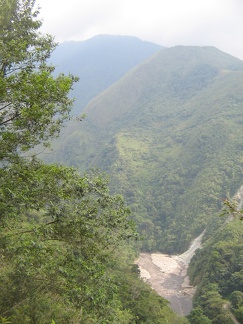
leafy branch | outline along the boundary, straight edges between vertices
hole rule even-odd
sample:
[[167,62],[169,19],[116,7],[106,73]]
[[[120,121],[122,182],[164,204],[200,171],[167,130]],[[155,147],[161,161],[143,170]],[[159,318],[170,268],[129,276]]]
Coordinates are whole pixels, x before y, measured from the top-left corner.
[[225,198],[223,203],[224,207],[220,216],[231,215],[240,219],[241,220],[243,220],[243,210],[239,210],[237,202],[235,199],[231,200],[227,198]]

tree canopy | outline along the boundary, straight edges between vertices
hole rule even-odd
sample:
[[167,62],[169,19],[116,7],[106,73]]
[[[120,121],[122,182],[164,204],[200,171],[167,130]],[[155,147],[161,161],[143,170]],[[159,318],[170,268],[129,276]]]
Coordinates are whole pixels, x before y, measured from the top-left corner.
[[[59,312],[59,321],[65,323],[77,319],[76,309],[83,309],[84,313],[93,308],[103,298],[107,279],[104,270],[109,250],[125,238],[134,235],[134,230],[127,218],[129,213],[120,196],[109,196],[107,181],[95,172],[91,175],[80,176],[74,169],[59,165],[46,165],[27,151],[38,144],[46,145],[52,137],[58,135],[61,125],[68,119],[72,103],[68,96],[69,92],[77,77],[60,75],[55,78],[52,73],[54,68],[46,63],[56,45],[51,36],[38,33],[41,23],[37,18],[38,12],[35,8],[35,0],[2,0],[0,18],[0,193],[1,228],[0,233],[1,257],[1,285],[0,312],[2,318],[9,317],[13,322],[32,323],[43,323],[47,321],[40,315],[44,310],[49,311],[49,321],[57,317],[56,310],[64,304],[66,309],[70,303],[69,311]],[[96,287],[95,280],[99,283],[100,289]],[[98,308],[92,313],[101,313]]]
[[0,156],[1,160],[10,160],[19,155],[21,151],[25,151],[40,143],[45,143],[51,137],[59,133],[60,127],[65,120],[69,118],[69,112],[73,102],[68,98],[68,94],[76,78],[72,76],[65,76],[61,74],[56,78],[53,77],[52,72],[54,68],[46,63],[56,45],[53,39],[50,35],[43,35],[38,32],[41,25],[41,21],[37,20],[38,10],[35,10],[35,1],[1,0],[0,29],[0,132]]
[[[127,244],[129,238],[136,238],[135,228],[130,219],[130,213],[121,196],[109,194],[107,178],[95,171],[80,176],[76,170],[59,164],[45,164],[28,151],[39,144],[47,145],[50,139],[58,134],[63,123],[68,120],[73,101],[67,96],[77,78],[60,74],[57,78],[53,76],[54,67],[48,65],[47,61],[56,45],[51,35],[43,35],[38,31],[41,25],[34,0],[0,0],[0,188],[0,323],[152,323],[164,323],[164,319],[183,323],[168,307],[166,301],[153,293],[138,277],[132,266],[126,263],[129,254],[132,259],[135,255]],[[138,306],[141,300],[144,305],[143,310]],[[143,302],[152,298],[152,304]]]

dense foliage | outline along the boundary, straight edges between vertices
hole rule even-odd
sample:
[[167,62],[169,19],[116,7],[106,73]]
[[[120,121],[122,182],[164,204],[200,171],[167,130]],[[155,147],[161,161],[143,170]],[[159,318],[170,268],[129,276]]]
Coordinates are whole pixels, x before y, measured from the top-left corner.
[[198,250],[192,261],[190,268],[190,274],[193,285],[199,285],[195,299],[195,305],[199,305],[203,308],[205,315],[212,319],[212,323],[233,323],[230,315],[229,309],[241,323],[243,317],[242,308],[242,300],[243,282],[243,224],[237,219],[232,221],[218,230],[215,236],[208,241],[203,250]]
[[169,49],[164,49],[148,61],[131,71],[122,79],[93,100],[86,108],[87,117],[81,127],[73,122],[65,130],[60,141],[55,142],[55,153],[45,157],[48,161],[58,160],[85,170],[92,166],[97,166],[110,175],[112,190],[121,193],[126,199],[139,226],[139,230],[144,239],[142,248],[148,251],[160,250],[172,253],[184,251],[195,237],[207,228],[205,238],[210,236],[223,220],[217,217],[225,196],[232,197],[242,184],[242,173],[243,163],[241,155],[243,137],[241,111],[242,113],[243,62],[213,48],[176,47]]
[[37,32],[41,24],[36,18],[38,11],[33,11],[34,1],[13,1],[1,0],[0,39],[0,85],[1,89],[0,106],[0,126],[1,136],[0,140],[1,156],[1,160],[11,160],[22,151],[26,150],[41,142],[46,142],[46,140],[58,133],[61,125],[68,117],[72,102],[67,95],[76,79],[71,76],[67,77],[60,75],[55,79],[51,73],[54,69],[50,66],[46,65],[46,61],[49,57],[55,46],[52,36],[42,36]]
[[[190,269],[191,280],[198,288],[194,303],[195,308],[188,317],[189,323],[224,324],[242,321],[242,223],[238,221],[229,223],[227,217],[219,217],[225,197],[233,197],[242,184],[242,173],[243,169],[242,150],[243,133],[242,128],[242,114],[243,62],[213,48],[176,47],[171,49],[165,49],[145,63],[130,72],[121,80],[92,101],[86,108],[87,118],[83,125],[82,129],[73,123],[66,129],[61,142],[55,142],[56,158],[83,170],[95,165],[106,171],[110,174],[112,190],[123,194],[130,206],[144,240],[140,244],[141,248],[147,251],[165,251],[171,253],[185,251],[191,241],[205,229],[203,249],[196,254]],[[229,202],[227,212],[232,212],[232,206]]]
[[110,195],[106,178],[95,171],[80,176],[73,168],[55,164],[46,165],[30,152],[37,144],[48,145],[48,141],[59,133],[61,125],[68,119],[72,101],[67,96],[76,78],[62,75],[53,77],[53,67],[48,66],[46,62],[55,46],[52,37],[38,33],[41,23],[38,19],[34,0],[0,0],[0,182],[0,323],[29,323],[33,324],[70,323],[182,323],[186,321],[177,317],[169,308],[166,301],[158,296],[139,279],[137,268],[127,263],[129,257],[132,261],[135,256],[129,239],[137,239],[134,224],[130,220],[130,212],[120,195]]

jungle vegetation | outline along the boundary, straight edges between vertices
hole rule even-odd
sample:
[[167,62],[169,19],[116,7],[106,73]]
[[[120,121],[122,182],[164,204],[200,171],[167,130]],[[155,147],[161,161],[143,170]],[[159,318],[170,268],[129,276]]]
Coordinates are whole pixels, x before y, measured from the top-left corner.
[[108,173],[111,183],[111,190],[121,193],[125,198],[139,227],[139,231],[144,237],[141,248],[147,251],[157,250],[172,253],[182,252],[189,246],[190,242],[206,228],[206,239],[225,221],[218,217],[225,197],[233,197],[242,184],[242,121],[242,112],[243,62],[212,47],[178,47],[164,49],[144,63],[133,69],[117,82],[90,102],[84,110],[87,116],[81,125],[74,121],[67,125],[58,141],[54,142],[52,154],[44,153],[45,162],[60,161],[78,168],[83,171],[95,166]]
[[[49,62],[56,45],[52,36],[41,34],[35,0],[1,0],[0,23],[0,219],[1,280],[0,313],[2,323],[184,323],[224,324],[233,323],[232,315],[241,323],[243,302],[242,291],[242,243],[242,222],[237,217],[219,216],[226,197],[233,197],[242,185],[242,148],[243,62],[212,47],[189,47],[179,46],[163,50],[131,70],[105,91],[91,100],[84,110],[87,116],[81,123],[77,120],[70,120],[70,112],[74,103],[69,96],[70,90],[77,85],[78,78],[71,75],[58,74]],[[205,229],[203,248],[196,253],[190,265],[191,282],[198,287],[194,302],[195,307],[187,319],[180,318],[171,311],[166,300],[158,296],[139,279],[139,273],[133,261],[138,251],[158,251],[175,254],[186,250],[192,240]],[[43,155],[39,155],[40,149],[46,148]],[[48,151],[50,141],[54,151]]]
[[144,283],[139,279],[138,271],[131,261],[135,256],[134,242],[137,238],[137,233],[128,208],[121,196],[109,193],[108,182],[105,176],[95,171],[81,175],[74,168],[59,164],[44,164],[33,151],[36,145],[48,146],[50,141],[58,135],[63,124],[69,120],[73,102],[68,95],[74,84],[79,80],[75,76],[61,74],[54,76],[54,67],[47,63],[56,45],[52,36],[40,34],[41,22],[38,18],[38,11],[34,0],[0,0],[0,168],[0,323],[29,323],[33,324],[86,323],[180,323],[186,322],[171,311],[166,300],[158,296]]
[[[242,185],[243,164],[242,153],[243,131],[242,127],[243,83],[243,62],[213,47],[191,47],[177,46],[173,48],[164,49],[129,72],[105,91],[91,100],[84,110],[87,116],[81,125],[74,121],[65,128],[59,140],[54,142],[52,154],[47,152],[43,155],[46,162],[61,161],[85,171],[95,166],[109,174],[111,192],[117,192],[123,195],[130,208],[139,233],[143,239],[138,242],[138,249],[145,251],[159,251],[174,254],[184,252],[194,238],[205,230],[202,250],[198,252],[192,262],[190,271],[192,283],[199,287],[194,302],[195,308],[188,318],[192,323],[225,323],[232,323],[232,314],[240,320],[242,315],[241,311],[242,249],[242,222],[234,218],[230,223],[227,216],[219,217],[226,197],[233,197]],[[233,302],[235,297],[239,302]]]

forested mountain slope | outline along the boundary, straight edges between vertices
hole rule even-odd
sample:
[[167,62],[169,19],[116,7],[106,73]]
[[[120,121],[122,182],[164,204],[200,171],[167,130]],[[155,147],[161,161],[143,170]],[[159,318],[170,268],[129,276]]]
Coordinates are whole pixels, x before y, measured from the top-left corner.
[[186,250],[191,240],[206,228],[206,237],[210,235],[221,221],[217,214],[221,206],[223,197],[233,195],[243,182],[242,175],[243,160],[242,153],[243,131],[242,127],[243,87],[243,62],[212,47],[188,47],[179,46],[169,49],[164,49],[147,61],[130,71],[120,80],[90,102],[84,110],[88,117],[80,124],[74,122],[67,127],[61,140],[55,145],[53,154],[47,155],[46,160],[55,159],[75,166],[82,170],[98,167],[107,172],[111,179],[112,189],[122,193],[130,205],[144,239],[143,248],[147,250],[157,250],[176,253]]
[[50,60],[56,68],[56,73],[62,72],[67,74],[72,73],[80,78],[79,83],[76,84],[71,95],[76,98],[73,113],[80,114],[85,105],[93,98],[123,76],[127,71],[157,52],[163,47],[150,42],[140,40],[136,37],[115,35],[98,35],[85,41],[72,41],[61,43],[53,52]]
[[[202,308],[205,315],[211,319],[213,323],[226,324],[243,323],[243,223],[236,219],[218,229],[204,245],[203,250],[198,250],[192,261],[189,269],[189,273],[191,278],[191,283],[198,286],[194,301],[194,307],[198,306]],[[192,317],[191,323],[195,323],[195,317]],[[197,308],[193,311],[196,312]]]

